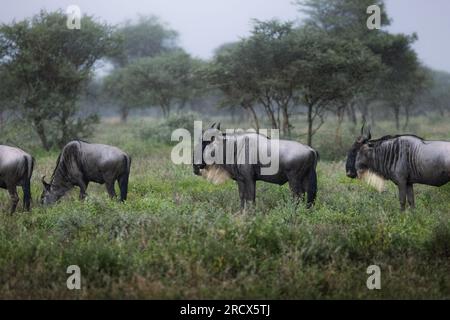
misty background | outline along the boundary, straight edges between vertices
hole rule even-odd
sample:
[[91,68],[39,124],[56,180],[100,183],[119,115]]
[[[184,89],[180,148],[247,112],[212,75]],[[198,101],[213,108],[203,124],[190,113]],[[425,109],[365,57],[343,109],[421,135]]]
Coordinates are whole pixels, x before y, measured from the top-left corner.
[[[248,36],[252,26],[252,19],[267,20],[274,18],[298,21],[304,17],[293,4],[291,0],[193,0],[189,1],[177,0],[98,0],[94,1],[86,0],[73,1],[69,0],[17,0],[8,2],[2,1],[0,15],[0,23],[8,23],[14,20],[19,20],[33,15],[41,9],[52,11],[59,9],[65,10],[68,6],[74,4],[79,6],[84,14],[90,14],[100,19],[113,24],[120,23],[128,19],[134,19],[139,15],[156,15],[180,34],[180,45],[193,55],[205,59],[211,58],[215,49],[224,43],[237,41],[242,37]],[[450,72],[450,41],[444,37],[450,32],[450,0],[387,0],[385,4],[393,23],[387,28],[393,32],[410,34],[414,32],[418,33],[418,41],[413,45],[423,63],[431,68],[443,70]]]
[[[212,1],[202,0],[184,1],[170,0],[90,1],[19,1],[3,4],[0,14],[0,123],[4,141],[16,144],[38,140],[46,151],[63,145],[72,139],[88,139],[108,120],[125,125],[137,121],[156,121],[138,136],[170,143],[170,135],[174,128],[189,128],[194,120],[212,121],[219,118],[231,126],[280,129],[282,136],[305,141],[309,145],[313,145],[313,137],[328,128],[333,128],[335,154],[329,158],[341,157],[346,135],[353,136],[360,124],[368,122],[374,127],[386,121],[395,127],[390,133],[417,132],[416,124],[446,118],[450,112],[450,43],[445,39],[450,30],[450,22],[446,15],[450,8],[449,1],[436,0],[431,3],[423,0],[352,0]],[[80,30],[67,29],[67,7],[78,5],[83,16]],[[367,8],[375,3],[381,8],[381,30],[369,30]],[[29,132],[20,131],[23,121],[27,122]]]

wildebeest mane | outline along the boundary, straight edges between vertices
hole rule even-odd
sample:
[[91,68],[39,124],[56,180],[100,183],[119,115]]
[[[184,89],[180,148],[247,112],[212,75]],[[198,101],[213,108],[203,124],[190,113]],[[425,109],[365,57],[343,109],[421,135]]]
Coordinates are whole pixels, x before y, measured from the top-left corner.
[[425,142],[423,138],[413,134],[403,134],[401,135],[387,135],[382,137],[378,139],[369,140],[368,143],[376,147],[377,146],[381,145],[382,143],[387,141],[392,140],[403,137],[411,137],[419,139],[421,142]]
[[[71,145],[66,145],[62,151],[59,155],[57,159],[55,168],[53,173],[51,177],[51,182],[53,182],[56,176],[59,176],[61,179],[66,180],[70,174],[70,165],[74,163],[81,167],[80,151],[79,148],[81,146],[81,142],[89,143],[81,140],[74,140],[69,144]],[[71,143],[73,142],[78,142],[76,145]]]

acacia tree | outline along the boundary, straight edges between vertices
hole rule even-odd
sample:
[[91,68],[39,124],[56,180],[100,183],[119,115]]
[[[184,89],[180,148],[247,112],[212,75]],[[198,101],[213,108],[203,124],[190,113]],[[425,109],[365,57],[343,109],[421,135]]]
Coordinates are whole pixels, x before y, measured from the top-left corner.
[[223,94],[223,98],[221,102],[222,106],[239,106],[251,114],[256,130],[259,130],[260,126],[258,116],[255,110],[257,99],[252,83],[253,79],[248,77],[250,75],[245,71],[245,61],[238,58],[239,52],[239,43],[232,43],[218,49],[212,62],[208,64],[201,70],[200,74],[208,85],[210,90],[214,90],[219,89]]
[[119,68],[115,70],[105,78],[103,79],[102,86],[102,95],[104,99],[118,106],[119,108],[121,120],[122,122],[126,122],[128,118],[130,111],[135,108],[139,107],[140,102],[139,101],[138,96],[135,95],[135,90],[134,88],[135,82],[128,69],[126,68]]
[[160,107],[165,118],[169,116],[172,109],[176,106],[182,108],[200,90],[199,79],[196,73],[202,64],[199,60],[191,58],[188,54],[180,50],[180,51],[170,53],[150,58],[145,58],[139,59],[125,67],[116,74],[111,75],[105,82],[106,86],[114,97],[117,98],[120,104],[135,107],[145,107],[156,106]]
[[[326,33],[313,28],[305,27],[298,30],[297,35],[298,57],[295,66],[302,77],[297,87],[307,108],[307,116],[308,124],[307,137],[308,145],[312,145],[312,138],[323,123],[322,115],[327,109],[347,104],[361,88],[362,84],[368,83],[378,71],[380,67],[379,59],[357,40],[346,40],[333,37]],[[319,125],[314,125],[319,118]]]
[[[366,120],[369,105],[375,101],[382,101],[393,110],[397,128],[400,128],[400,111],[404,108],[408,120],[410,107],[414,99],[424,88],[426,76],[425,70],[420,66],[416,54],[412,48],[412,43],[418,39],[416,35],[391,34],[383,29],[391,23],[383,0],[297,0],[300,10],[307,14],[306,25],[311,28],[319,30],[339,39],[350,40],[358,40],[380,59],[382,65],[377,75],[375,75],[368,85],[362,85],[348,105],[339,105],[335,110],[339,118],[349,106],[353,110],[355,105],[359,105],[363,120]],[[366,25],[367,17],[366,9],[371,5],[378,5],[381,10],[381,30],[369,30]]]
[[167,26],[156,16],[141,16],[135,21],[128,21],[118,26],[113,35],[115,40],[119,45],[116,51],[109,56],[114,66],[114,70],[104,79],[102,89],[102,95],[105,100],[115,105],[119,108],[120,115],[122,122],[126,122],[130,111],[141,106],[134,92],[133,85],[139,85],[130,75],[130,69],[126,67],[134,63],[143,58],[151,58],[170,53],[174,53],[180,50],[178,46],[178,33]]
[[32,126],[39,137],[44,148],[48,150],[55,144],[61,146],[71,139],[88,135],[92,126],[97,120],[96,115],[82,116],[78,113],[77,101],[84,86],[90,78],[94,64],[101,58],[109,54],[115,46],[111,36],[111,30],[108,26],[97,23],[92,17],[84,16],[81,22],[82,28],[78,30],[71,30],[66,27],[67,16],[60,11],[50,13],[43,11],[32,18],[0,27],[0,46],[2,54],[0,62],[4,70],[8,75],[9,104],[18,108],[24,120]]
[[252,36],[222,50],[218,51],[210,67],[209,82],[213,87],[218,88],[225,94],[226,103],[239,105],[251,113],[256,126],[259,127],[259,123],[255,109],[256,104],[262,106],[273,129],[282,129],[284,135],[290,135],[291,125],[289,121],[290,108],[295,105],[296,95],[296,86],[299,80],[299,75],[296,69],[291,67],[295,57],[293,50],[295,46],[293,34],[294,30],[292,23],[283,23],[273,20],[265,22],[256,21]]
[[[312,137],[323,122],[317,120],[322,118],[324,111],[334,105],[346,103],[366,80],[371,78],[379,66],[378,59],[357,40],[338,39],[316,28],[307,27],[296,29],[289,23],[280,23],[276,21],[270,21],[257,24],[251,37],[243,40],[222,54],[217,55],[212,64],[210,82],[223,91],[229,100],[238,102],[245,108],[249,108],[244,104],[257,103],[262,105],[273,128],[283,128],[283,135],[289,135],[290,124],[289,119],[289,108],[300,102],[307,106],[308,131],[308,144],[312,144]],[[280,126],[280,112],[283,120]]]
[[123,67],[132,62],[138,59],[148,57],[155,57],[167,53],[176,51],[180,49],[178,45],[178,33],[167,26],[156,16],[141,16],[135,21],[127,21],[118,27],[114,33],[114,37],[120,45],[119,50],[110,58],[117,67]]

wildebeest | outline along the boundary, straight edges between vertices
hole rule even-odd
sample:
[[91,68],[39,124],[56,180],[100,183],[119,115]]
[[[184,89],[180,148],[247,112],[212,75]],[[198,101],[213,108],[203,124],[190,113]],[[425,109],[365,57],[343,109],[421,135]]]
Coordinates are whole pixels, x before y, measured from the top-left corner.
[[31,155],[18,148],[2,145],[0,145],[0,188],[7,189],[11,199],[11,208],[10,210],[11,214],[15,212],[19,199],[17,192],[17,186],[21,186],[23,191],[23,201],[24,209],[30,211],[31,193],[30,182],[34,165],[34,160]]
[[40,199],[43,204],[51,204],[57,201],[67,192],[75,186],[80,187],[80,199],[84,199],[89,182],[93,182],[106,185],[107,192],[111,198],[117,197],[114,186],[117,180],[120,190],[120,200],[124,202],[127,198],[128,182],[130,172],[131,158],[123,151],[115,147],[102,144],[93,144],[86,142],[77,140],[72,141],[65,145],[58,158],[50,183],[45,183],[45,177],[42,178],[44,189]]
[[351,178],[356,178],[365,172],[370,171],[378,175],[384,179],[393,181],[398,187],[401,210],[405,210],[406,198],[411,208],[415,208],[413,185],[417,183],[434,186],[441,186],[450,181],[450,142],[440,141],[427,141],[414,135],[407,135],[385,136],[376,140],[371,140],[371,136],[370,129],[365,132],[364,127],[361,130],[361,136],[356,140],[348,154],[346,166],[347,176]]
[[[253,152],[259,152],[261,148],[271,151],[271,139],[263,135],[256,133],[235,133],[233,134],[222,134],[219,139],[212,141],[202,141],[202,159],[201,163],[193,163],[193,170],[196,175],[202,175],[207,177],[212,176],[212,180],[215,180],[217,176],[226,176],[236,181],[238,185],[241,209],[245,209],[247,203],[255,203],[256,181],[262,181],[282,185],[288,182],[291,190],[295,198],[302,199],[307,191],[307,206],[310,207],[314,203],[317,191],[317,181],[316,168],[319,156],[317,152],[310,147],[294,141],[284,140],[275,140],[279,147],[279,166],[277,171],[273,174],[267,175],[262,173],[262,168],[267,167],[267,164],[262,164],[259,158],[253,164],[249,161],[237,162],[237,159],[244,157],[248,160],[250,156],[243,153],[251,152],[248,148],[239,148],[235,146],[246,146],[251,145],[253,141],[256,148]],[[233,146],[234,163],[227,163],[225,158],[221,163],[206,164],[203,156],[209,148],[214,148],[218,146],[224,149],[223,152],[224,158],[227,153],[227,142],[231,141]],[[220,130],[220,124],[215,128],[213,124],[212,129],[216,129]]]

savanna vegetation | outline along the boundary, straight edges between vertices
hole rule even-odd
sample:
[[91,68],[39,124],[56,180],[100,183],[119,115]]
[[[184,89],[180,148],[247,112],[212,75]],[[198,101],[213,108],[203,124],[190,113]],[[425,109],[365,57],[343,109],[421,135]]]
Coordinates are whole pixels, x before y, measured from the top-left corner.
[[[178,33],[156,17],[142,17],[113,27],[84,15],[81,30],[65,29],[66,17],[62,12],[42,12],[26,20],[0,25],[0,143],[20,147],[35,156],[36,164],[32,181],[33,211],[7,215],[9,200],[7,192],[0,192],[0,298],[267,298],[280,299],[319,298],[450,298],[450,184],[440,188],[416,186],[416,211],[399,212],[396,187],[390,183],[386,192],[379,193],[360,181],[346,178],[344,164],[346,153],[357,136],[362,122],[370,123],[374,137],[398,133],[413,133],[428,139],[450,140],[449,116],[450,106],[450,74],[425,67],[412,47],[417,35],[392,34],[385,29],[391,23],[382,0],[307,0],[294,4],[309,17],[300,24],[287,21],[255,21],[251,35],[220,47],[209,62],[191,56],[178,45]],[[194,175],[190,166],[172,164],[170,134],[177,128],[191,129],[195,120],[203,120],[205,126],[220,120],[223,128],[280,128],[282,136],[314,146],[322,156],[318,168],[319,189],[316,205],[310,210],[294,204],[288,188],[258,182],[256,206],[241,213],[237,188],[233,181],[217,187]],[[110,201],[103,186],[90,184],[86,201],[80,201],[75,190],[56,205],[44,208],[39,202],[42,175],[51,176],[61,146],[75,138],[114,145],[129,153],[133,158],[127,203]],[[366,29],[366,7],[375,3],[382,8],[382,30]],[[69,291],[66,286],[68,265],[79,265],[82,273],[82,290]],[[367,290],[367,266],[379,265],[382,273],[382,290]],[[105,76],[98,71],[104,65],[111,67]]]
[[[104,120],[92,139],[98,142],[113,144],[129,152],[133,159],[128,202],[124,204],[109,200],[103,186],[90,184],[86,201],[78,201],[77,189],[53,207],[41,207],[38,200],[42,187],[39,177],[51,174],[57,154],[28,146],[36,157],[37,163],[32,183],[33,209],[31,213],[19,212],[12,216],[6,214],[9,200],[6,192],[0,192],[1,211],[0,236],[0,297],[5,298],[281,298],[450,298],[450,210],[448,204],[450,185],[440,188],[420,186],[416,189],[417,210],[399,212],[396,186],[389,184],[386,193],[379,193],[363,183],[346,177],[342,151],[334,145],[334,128],[325,128],[318,133],[319,149],[323,160],[318,164],[319,192],[315,207],[309,210],[295,206],[287,186],[280,187],[259,182],[255,209],[240,213],[237,188],[234,182],[216,186],[193,174],[191,166],[175,166],[170,160],[171,145],[169,139],[151,139],[145,133],[147,128],[159,125],[155,119],[130,120],[127,124]],[[411,124],[422,136],[450,139],[447,122],[414,117]],[[69,265],[79,265],[82,273],[82,289],[71,291],[66,288],[66,270]],[[366,288],[367,267],[374,264],[379,265],[382,273],[382,289],[371,291]],[[378,135],[393,131],[393,123],[381,122],[373,131]],[[351,127],[347,123],[343,129],[345,144],[351,144],[353,137]],[[176,123],[182,126],[190,125],[191,118],[180,117]],[[306,130],[292,132],[298,140],[304,141]],[[225,128],[247,125],[224,120]],[[295,123],[306,129],[306,122],[296,118]]]

